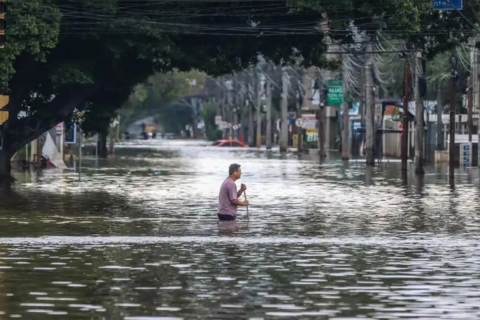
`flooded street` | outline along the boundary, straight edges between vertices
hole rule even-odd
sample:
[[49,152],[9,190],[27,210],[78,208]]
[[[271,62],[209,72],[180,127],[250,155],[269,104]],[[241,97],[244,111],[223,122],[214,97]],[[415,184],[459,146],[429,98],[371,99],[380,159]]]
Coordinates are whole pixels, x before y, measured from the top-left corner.
[[[163,140],[144,142],[133,141],[119,145],[113,158],[97,162],[91,157],[84,161],[81,182],[77,170],[47,170],[36,174],[16,173],[17,182],[14,195],[2,198],[0,210],[0,319],[20,318],[25,319],[270,319],[288,318],[303,319],[476,319],[480,317],[480,193],[477,169],[459,171],[454,190],[448,183],[446,169],[430,167],[423,181],[409,175],[408,184],[402,180],[399,163],[383,163],[372,169],[365,169],[364,163],[332,161],[324,164],[292,154],[284,156],[275,151],[268,156],[264,151],[206,147],[204,142]],[[245,208],[241,208],[237,225],[217,223],[216,212],[219,188],[232,162],[241,164],[250,204],[250,220],[245,219]]]

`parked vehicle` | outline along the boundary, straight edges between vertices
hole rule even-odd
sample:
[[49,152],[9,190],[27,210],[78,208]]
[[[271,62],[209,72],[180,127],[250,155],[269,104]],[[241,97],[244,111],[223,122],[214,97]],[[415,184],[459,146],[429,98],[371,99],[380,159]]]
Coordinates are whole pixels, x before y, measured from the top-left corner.
[[247,146],[243,143],[242,142],[235,139],[221,139],[223,140],[218,140],[215,142],[214,142],[212,146],[221,147],[229,147],[246,148]]

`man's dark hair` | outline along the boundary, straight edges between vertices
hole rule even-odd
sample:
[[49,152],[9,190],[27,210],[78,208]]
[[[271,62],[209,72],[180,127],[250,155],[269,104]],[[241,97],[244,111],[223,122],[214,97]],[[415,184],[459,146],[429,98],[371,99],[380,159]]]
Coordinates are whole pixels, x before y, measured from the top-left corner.
[[241,166],[242,165],[236,164],[231,164],[229,167],[229,175],[231,175],[237,171],[238,171]]

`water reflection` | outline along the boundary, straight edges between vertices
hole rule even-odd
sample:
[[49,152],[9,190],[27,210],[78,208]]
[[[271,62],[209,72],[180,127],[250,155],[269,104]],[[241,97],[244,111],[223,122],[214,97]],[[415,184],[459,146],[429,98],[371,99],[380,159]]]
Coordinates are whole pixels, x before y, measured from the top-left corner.
[[[117,149],[115,158],[96,164],[93,158],[85,160],[81,183],[75,170],[15,174],[19,182],[14,193],[0,202],[0,318],[53,319],[270,319],[277,318],[320,319],[365,318],[374,319],[427,318],[433,319],[474,318],[480,317],[480,279],[477,275],[480,256],[477,246],[480,238],[478,171],[459,171],[451,190],[447,168],[428,168],[425,177],[403,174],[399,162],[381,163],[370,169],[360,162],[320,161],[318,155],[283,154],[254,149],[218,149],[200,142],[159,140],[143,142],[131,141]],[[244,174],[241,181],[249,186],[250,220],[242,207],[237,222],[217,222],[216,215],[218,189],[231,162],[241,163]]]

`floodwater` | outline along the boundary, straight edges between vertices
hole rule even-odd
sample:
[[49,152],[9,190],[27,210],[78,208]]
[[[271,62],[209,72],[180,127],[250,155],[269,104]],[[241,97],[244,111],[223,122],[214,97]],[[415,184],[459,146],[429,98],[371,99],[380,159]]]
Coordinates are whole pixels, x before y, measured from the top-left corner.
[[[47,170],[36,173],[15,173],[18,180],[14,194],[0,199],[0,319],[146,319],[151,320],[204,319],[480,319],[480,189],[477,169],[459,170],[454,187],[450,185],[444,168],[428,168],[424,179],[402,178],[399,163],[382,163],[373,169],[366,169],[364,163],[332,161],[322,164],[318,160],[262,151],[206,147],[202,142],[158,140],[145,142],[133,141],[118,146],[115,157],[106,161],[84,160],[80,182],[78,170]],[[241,164],[250,202],[250,219],[245,218],[245,208],[241,208],[238,224],[216,222],[217,191],[233,161]]]

